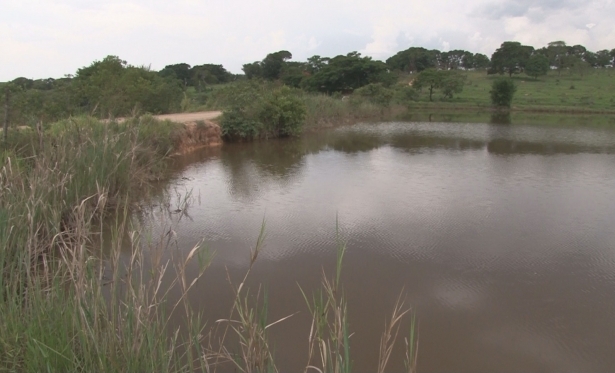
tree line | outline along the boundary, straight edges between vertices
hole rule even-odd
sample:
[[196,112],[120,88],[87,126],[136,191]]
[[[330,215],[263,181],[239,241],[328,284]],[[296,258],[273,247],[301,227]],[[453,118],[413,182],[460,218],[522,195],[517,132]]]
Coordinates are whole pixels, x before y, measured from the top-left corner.
[[[130,115],[134,111],[158,114],[181,111],[186,92],[205,92],[210,86],[244,79],[277,81],[287,86],[313,92],[346,94],[369,85],[389,87],[396,83],[401,76],[415,74],[413,86],[417,89],[428,89],[430,100],[434,90],[440,90],[445,99],[462,90],[465,79],[462,70],[484,70],[488,73],[512,76],[521,73],[537,78],[551,70],[561,74],[566,71],[583,75],[591,68],[613,67],[615,57],[615,49],[593,52],[580,45],[569,46],[564,41],[555,41],[540,49],[507,40],[489,57],[483,54],[463,50],[443,51],[412,47],[397,53],[382,62],[356,52],[330,57],[313,56],[304,61],[293,61],[291,52],[283,50],[268,54],[261,60],[243,65],[243,74],[233,75],[221,65],[207,64],[193,66],[183,63],[169,65],[157,72],[145,66],[133,66],[115,56],[109,56],[60,79],[30,79],[22,77],[0,84],[3,105],[0,109],[0,117],[15,123],[27,124],[36,121],[48,122],[79,114],[90,114],[101,118]],[[363,90],[370,93],[382,89],[375,87]]]

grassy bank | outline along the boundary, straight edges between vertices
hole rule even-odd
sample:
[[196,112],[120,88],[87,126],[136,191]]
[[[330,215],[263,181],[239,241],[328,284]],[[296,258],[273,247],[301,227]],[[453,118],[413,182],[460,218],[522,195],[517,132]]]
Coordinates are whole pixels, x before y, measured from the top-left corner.
[[[518,88],[512,103],[512,111],[521,111],[538,113],[587,114],[615,114],[615,68],[589,69],[582,75],[576,73],[551,71],[545,76],[535,79],[524,74],[514,75],[513,78]],[[391,102],[392,112],[397,114],[407,108],[411,111],[417,110],[458,111],[492,111],[489,92],[493,82],[500,75],[489,75],[483,70],[461,72],[467,76],[462,92],[454,95],[452,99],[443,97],[437,90],[433,96],[433,101],[429,101],[429,94],[427,89],[418,92],[416,97],[408,97],[398,93],[417,77],[414,75],[401,75],[397,84],[390,89],[397,93]],[[325,95],[296,90],[298,94],[304,99],[308,109],[306,127],[313,127],[338,122],[375,119],[390,117],[382,106],[363,100],[342,100],[342,95]],[[204,92],[197,92],[192,89],[187,90],[183,107],[185,111],[220,110],[227,106],[229,94],[237,87],[251,84],[247,82],[213,86]],[[261,88],[271,87],[274,83],[262,83]],[[252,82],[254,86],[260,85]]]
[[[235,301],[227,320],[204,320],[201,310],[191,309],[188,300],[189,293],[208,267],[212,257],[203,246],[197,245],[188,251],[170,255],[171,234],[148,238],[131,214],[132,201],[146,197],[152,181],[164,177],[166,155],[173,151],[180,126],[147,118],[131,119],[120,123],[84,118],[73,118],[34,130],[11,131],[8,144],[3,144],[0,166],[0,371],[82,371],[129,372],[233,371],[254,372],[277,371],[267,334],[268,327],[284,320],[266,321],[267,299],[252,296],[244,285],[263,245],[264,228],[251,254],[250,268],[241,282],[233,287]],[[350,372],[349,327],[345,321],[347,311],[340,280],[342,258],[345,249],[341,241],[335,277],[323,277],[323,288],[312,296],[307,289],[304,294],[315,324],[310,336],[309,365],[328,372]],[[391,318],[386,325],[380,349],[381,359],[378,371],[384,371],[402,319],[407,310],[401,301],[394,308]],[[416,368],[416,346],[413,341],[408,347],[408,365],[410,372]],[[196,277],[187,278],[186,269],[191,264],[200,268]],[[171,325],[171,315],[182,315],[182,325]],[[168,295],[172,292],[180,294],[171,304]]]
[[[512,76],[518,88],[513,100],[512,111],[579,113],[604,113],[615,114],[615,69],[609,69],[591,69],[583,75],[573,74],[565,71],[560,74],[552,70],[548,75],[534,79],[523,74]],[[450,100],[434,95],[434,102],[429,102],[428,93],[424,91],[420,93],[418,101],[410,104],[410,109],[469,110],[487,110],[491,108],[489,92],[493,81],[500,75],[487,75],[485,71],[469,71],[464,73],[468,76],[463,91]],[[415,77],[406,75],[401,81],[406,84]]]
[[[105,123],[89,118],[75,118],[54,124],[41,131],[13,131],[2,153],[0,176],[0,264],[2,269],[0,279],[0,371],[157,371],[170,369],[169,343],[159,341],[164,332],[156,309],[146,308],[151,305],[150,292],[131,276],[120,278],[119,246],[120,242],[103,243],[96,238],[109,214],[117,220],[114,230],[116,238],[129,228],[128,207],[132,198],[147,191],[149,182],[160,177],[164,168],[164,157],[171,145],[173,125],[150,120],[132,120],[121,123]],[[103,261],[102,247],[108,244],[114,247],[107,261]],[[134,270],[139,266],[138,241],[134,241],[135,261],[131,264]],[[113,278],[102,278],[106,266],[112,267]]]

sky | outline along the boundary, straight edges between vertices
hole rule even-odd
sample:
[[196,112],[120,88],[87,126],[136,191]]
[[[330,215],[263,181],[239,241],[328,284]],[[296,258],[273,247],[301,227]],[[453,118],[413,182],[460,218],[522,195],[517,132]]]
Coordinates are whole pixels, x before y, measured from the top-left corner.
[[293,54],[293,60],[302,61],[313,55],[329,57],[354,51],[383,60],[411,46],[443,50],[462,49],[491,55],[504,41],[513,40],[539,48],[552,41],[563,40],[569,45],[580,44],[593,51],[615,48],[615,0],[421,0],[148,0],[0,0],[0,82],[23,76],[32,79],[62,77],[109,55],[115,55],[132,65],[145,66],[158,70],[169,64],[186,63],[193,65],[208,63],[221,64],[233,73],[241,73],[242,64],[263,59],[269,53],[286,49]]

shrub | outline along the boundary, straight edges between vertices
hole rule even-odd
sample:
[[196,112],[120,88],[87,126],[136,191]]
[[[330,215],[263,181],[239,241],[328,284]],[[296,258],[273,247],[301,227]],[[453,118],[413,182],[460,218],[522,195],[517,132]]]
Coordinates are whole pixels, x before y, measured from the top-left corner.
[[306,115],[306,104],[295,93],[292,89],[285,87],[259,91],[244,92],[242,99],[237,101],[224,110],[220,123],[223,136],[230,140],[284,137],[298,135],[301,131]]
[[388,107],[394,95],[394,91],[390,89],[386,88],[380,83],[372,83],[358,89],[354,91],[354,95],[365,99],[374,104],[385,107]]
[[491,91],[490,92],[492,104],[497,107],[505,107],[510,108],[515,91],[516,92],[517,88],[514,82],[509,78],[498,78],[493,82]]

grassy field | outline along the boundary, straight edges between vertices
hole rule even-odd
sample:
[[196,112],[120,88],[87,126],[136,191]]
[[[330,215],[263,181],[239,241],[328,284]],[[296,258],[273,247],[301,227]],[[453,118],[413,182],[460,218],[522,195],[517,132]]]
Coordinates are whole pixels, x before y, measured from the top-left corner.
[[[512,76],[518,88],[513,100],[512,109],[528,111],[593,112],[602,112],[615,113],[615,69],[592,69],[582,76],[565,71],[558,75],[557,71],[552,71],[546,76],[535,79],[522,74]],[[467,79],[463,91],[450,100],[442,99],[439,94],[434,94],[434,101],[430,103],[426,91],[421,92],[418,102],[411,104],[411,107],[437,107],[453,109],[475,108],[487,108],[491,107],[489,92],[493,81],[500,75],[487,75],[485,71],[466,71]],[[412,76],[402,77],[402,82],[407,82],[413,78]]]

